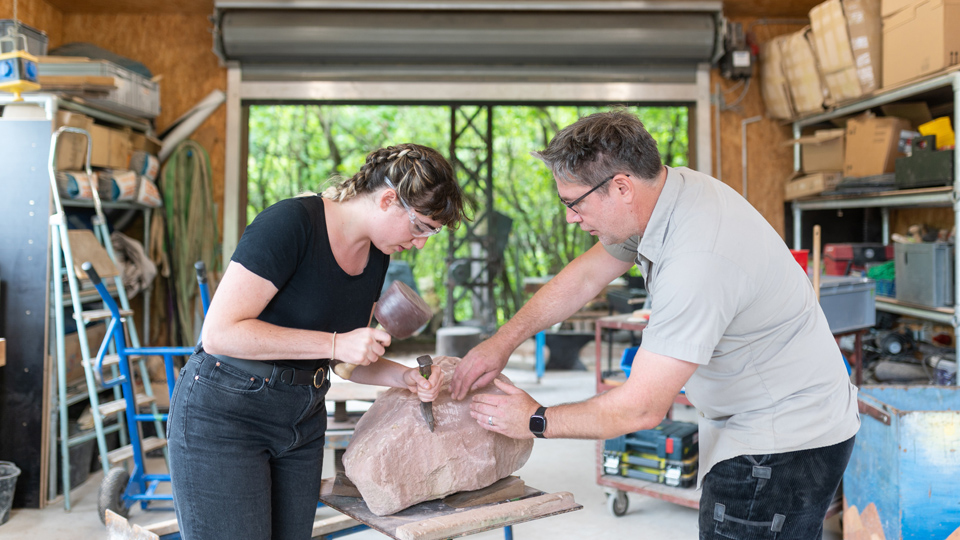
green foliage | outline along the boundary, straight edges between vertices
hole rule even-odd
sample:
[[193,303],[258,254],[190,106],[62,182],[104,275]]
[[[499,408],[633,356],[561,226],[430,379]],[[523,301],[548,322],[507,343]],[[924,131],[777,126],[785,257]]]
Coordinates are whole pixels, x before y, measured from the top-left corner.
[[[430,146],[450,157],[451,106],[267,105],[250,108],[247,208],[248,222],[270,204],[305,191],[321,191],[332,177],[352,175],[362,164],[367,153],[381,147],[404,142],[414,142]],[[575,257],[593,245],[595,239],[566,223],[566,208],[557,200],[556,187],[547,168],[529,152],[543,149],[559,129],[605,107],[548,106],[494,106],[493,110],[492,159],[495,210],[514,220],[505,252],[503,272],[494,278],[498,322],[503,323],[524,303],[523,279],[554,274]],[[665,163],[674,167],[688,164],[688,109],[684,107],[631,107],[655,138]],[[400,257],[410,262],[424,297],[437,307],[446,302],[446,272],[451,246],[450,232],[446,230],[428,241],[424,249],[405,252]],[[457,122],[457,160],[486,179],[485,106],[462,106]],[[476,204],[474,217],[481,220],[488,210],[482,184],[470,184],[467,173],[458,169],[459,178]],[[457,301],[456,318],[461,321],[473,317],[468,300]],[[470,247],[462,242],[455,255],[467,256]],[[478,115],[470,126],[463,118]],[[453,237],[462,239],[463,231],[456,231]]]

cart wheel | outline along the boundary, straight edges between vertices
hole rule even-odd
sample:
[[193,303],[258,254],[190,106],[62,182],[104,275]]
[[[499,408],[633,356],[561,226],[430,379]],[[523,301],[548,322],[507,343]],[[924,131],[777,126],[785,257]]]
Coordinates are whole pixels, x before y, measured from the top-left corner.
[[122,496],[126,489],[129,481],[129,473],[121,467],[116,467],[109,470],[104,477],[99,488],[98,499],[98,513],[102,522],[106,525],[106,510],[108,509],[125,518],[129,516],[129,508],[124,503]]
[[609,494],[607,500],[607,505],[609,510],[614,516],[619,517],[623,516],[627,511],[629,505],[629,501],[627,493],[621,490],[617,490],[615,494]]

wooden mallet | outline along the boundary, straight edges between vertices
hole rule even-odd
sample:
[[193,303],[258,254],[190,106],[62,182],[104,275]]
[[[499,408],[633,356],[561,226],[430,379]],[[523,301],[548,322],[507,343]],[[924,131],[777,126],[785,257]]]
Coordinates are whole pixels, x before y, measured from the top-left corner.
[[[374,309],[374,316],[382,327],[395,339],[405,339],[411,336],[420,328],[429,321],[433,314],[428,304],[411,288],[400,280],[395,280],[381,296]],[[356,365],[342,362],[334,366],[334,372],[343,379],[350,379]]]

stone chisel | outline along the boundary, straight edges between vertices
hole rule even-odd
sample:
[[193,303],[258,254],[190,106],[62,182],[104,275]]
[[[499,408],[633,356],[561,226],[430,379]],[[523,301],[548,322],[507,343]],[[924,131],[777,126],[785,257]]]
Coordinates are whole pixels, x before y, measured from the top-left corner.
[[[421,402],[420,406],[421,412],[429,428],[430,432],[434,432],[435,426],[435,421],[433,411],[433,402]],[[432,357],[429,355],[422,355],[417,358],[420,375],[427,379],[431,376],[432,370]]]

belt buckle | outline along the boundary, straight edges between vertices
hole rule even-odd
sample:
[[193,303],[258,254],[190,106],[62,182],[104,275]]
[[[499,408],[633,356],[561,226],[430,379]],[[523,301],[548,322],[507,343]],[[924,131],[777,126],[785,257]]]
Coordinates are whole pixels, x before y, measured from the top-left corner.
[[[326,368],[321,368],[316,370],[313,376],[313,381],[312,383],[315,388],[320,389],[324,383],[326,379]],[[317,378],[318,374],[320,374],[320,380],[318,383]]]

